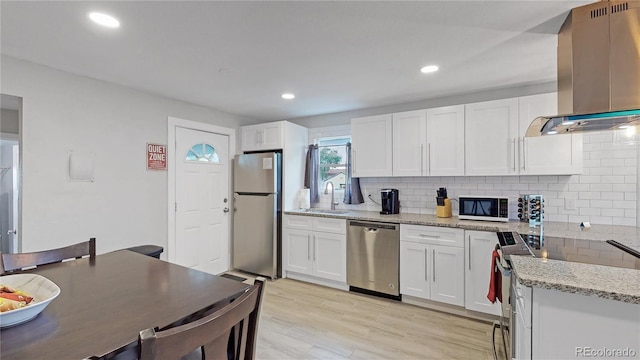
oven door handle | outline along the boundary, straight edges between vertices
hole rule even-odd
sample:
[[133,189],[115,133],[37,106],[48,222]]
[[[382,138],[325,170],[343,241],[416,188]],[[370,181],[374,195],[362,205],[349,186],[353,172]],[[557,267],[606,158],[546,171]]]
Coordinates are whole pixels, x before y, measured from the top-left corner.
[[506,268],[502,265],[501,261],[496,261],[496,265],[498,269],[503,276],[511,276],[511,269],[507,268]]

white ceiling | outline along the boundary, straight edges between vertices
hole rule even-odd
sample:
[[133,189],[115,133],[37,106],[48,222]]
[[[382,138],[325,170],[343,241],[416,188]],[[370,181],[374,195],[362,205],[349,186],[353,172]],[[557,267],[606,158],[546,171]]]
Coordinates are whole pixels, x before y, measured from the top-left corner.
[[[554,81],[556,77],[556,34],[569,9],[594,1],[426,1],[404,2],[333,1],[257,2],[235,1],[49,1],[39,2],[2,0],[1,5],[1,50],[3,54],[63,70],[264,121],[285,119],[395,104],[495,88]],[[96,9],[118,17],[122,26],[115,31],[96,27],[85,14]],[[439,64],[440,72],[424,75],[418,70],[426,64]],[[287,102],[279,97],[284,92],[294,92],[298,98]]]

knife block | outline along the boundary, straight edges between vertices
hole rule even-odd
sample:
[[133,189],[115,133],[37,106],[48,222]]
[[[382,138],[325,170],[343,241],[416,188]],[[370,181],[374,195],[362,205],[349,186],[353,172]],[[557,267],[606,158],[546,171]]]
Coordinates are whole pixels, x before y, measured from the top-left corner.
[[437,205],[436,210],[436,216],[442,218],[447,218],[452,217],[452,213],[451,202],[449,198],[445,198],[444,201],[444,205]]

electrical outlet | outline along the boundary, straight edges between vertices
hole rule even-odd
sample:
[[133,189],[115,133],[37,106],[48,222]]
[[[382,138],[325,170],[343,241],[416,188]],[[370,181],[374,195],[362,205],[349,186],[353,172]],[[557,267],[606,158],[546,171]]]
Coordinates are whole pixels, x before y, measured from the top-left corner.
[[576,204],[575,199],[570,199],[566,198],[565,201],[565,210],[570,210],[575,211],[576,209]]

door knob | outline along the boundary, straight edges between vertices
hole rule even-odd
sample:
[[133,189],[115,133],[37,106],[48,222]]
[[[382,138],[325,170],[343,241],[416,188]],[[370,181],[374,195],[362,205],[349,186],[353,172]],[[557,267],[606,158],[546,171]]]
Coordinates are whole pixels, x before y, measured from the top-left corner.
[[17,230],[13,229],[12,230],[8,230],[7,233],[7,235],[13,235],[17,234]]
[[228,213],[230,211],[229,208],[225,207],[223,210],[224,213]]

